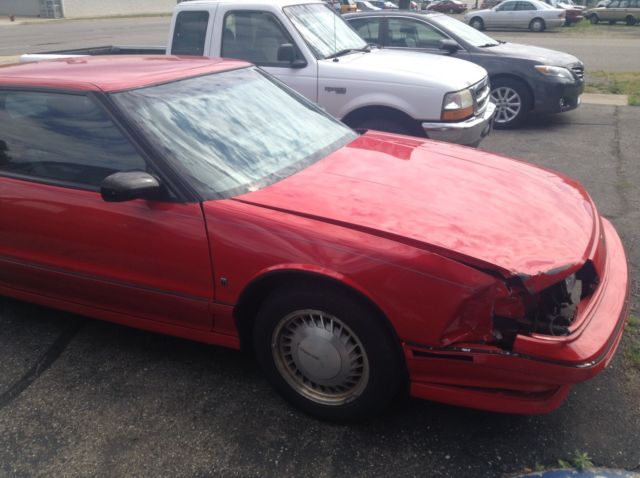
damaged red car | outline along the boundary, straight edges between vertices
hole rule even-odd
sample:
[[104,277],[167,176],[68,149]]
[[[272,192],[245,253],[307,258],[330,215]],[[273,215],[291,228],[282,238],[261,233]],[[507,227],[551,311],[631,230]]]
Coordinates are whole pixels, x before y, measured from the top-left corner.
[[398,393],[479,409],[522,414],[546,413],[561,405],[571,386],[599,374],[612,358],[622,335],[628,304],[628,273],[623,245],[611,224],[600,216],[590,196],[577,181],[553,172],[482,151],[429,140],[370,131],[359,135],[259,69],[239,61],[198,58],[120,57],[80,58],[0,67],[0,294],[109,321],[222,346],[252,349],[273,386],[294,405],[319,417],[334,420],[360,418],[381,411]]

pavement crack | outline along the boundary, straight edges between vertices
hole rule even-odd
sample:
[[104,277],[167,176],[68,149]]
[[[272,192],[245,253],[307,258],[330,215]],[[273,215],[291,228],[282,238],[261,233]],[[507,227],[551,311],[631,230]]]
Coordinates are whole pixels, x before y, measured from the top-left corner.
[[616,106],[614,109],[614,126],[613,149],[612,153],[615,159],[616,185],[616,191],[620,199],[621,207],[621,216],[624,216],[629,210],[629,201],[627,196],[624,191],[625,171],[624,160],[621,145],[620,122],[620,108]]
[[4,393],[0,394],[0,410],[7,406],[18,397],[43,373],[60,357],[70,342],[78,332],[84,323],[84,321],[76,318],[74,318],[44,353],[40,356],[32,367],[19,379],[8,388]]

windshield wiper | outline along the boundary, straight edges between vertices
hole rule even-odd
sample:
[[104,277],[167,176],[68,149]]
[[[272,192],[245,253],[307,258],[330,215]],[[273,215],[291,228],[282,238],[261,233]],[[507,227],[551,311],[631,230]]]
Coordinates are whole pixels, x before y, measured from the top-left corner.
[[369,52],[371,51],[371,47],[372,46],[368,45],[362,48],[354,48],[344,49],[334,53],[324,58],[328,59],[333,58],[337,58],[341,56],[343,56],[352,52]]
[[488,43],[478,46],[478,48],[484,48],[497,46],[500,44],[498,43]]

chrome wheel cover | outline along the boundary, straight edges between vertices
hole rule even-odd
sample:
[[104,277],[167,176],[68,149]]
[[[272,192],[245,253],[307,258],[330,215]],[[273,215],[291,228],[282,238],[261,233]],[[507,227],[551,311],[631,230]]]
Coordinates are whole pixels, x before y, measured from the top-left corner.
[[491,92],[492,101],[496,104],[496,111],[495,122],[503,124],[513,121],[519,114],[522,108],[522,99],[516,90],[506,86],[494,88]]
[[369,364],[366,352],[361,342],[349,327],[337,318],[322,311],[308,309],[292,312],[279,321],[272,334],[271,347],[272,355],[276,366],[281,375],[295,391],[306,398],[323,405],[338,406],[354,400],[366,389],[369,378]]

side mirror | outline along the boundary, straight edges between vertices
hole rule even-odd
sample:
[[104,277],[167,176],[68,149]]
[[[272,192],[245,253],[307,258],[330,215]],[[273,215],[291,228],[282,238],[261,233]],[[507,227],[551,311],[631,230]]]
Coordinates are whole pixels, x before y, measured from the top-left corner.
[[307,62],[302,59],[296,58],[296,53],[294,45],[290,43],[287,43],[279,45],[277,53],[277,60],[280,62],[289,62],[292,68],[302,68],[307,66]]
[[162,189],[161,185],[155,177],[145,172],[139,171],[133,171],[129,172],[118,172],[110,175],[102,181],[100,190],[103,200],[107,202],[120,202],[138,199],[154,199],[160,196]]
[[441,39],[439,45],[439,49],[443,50],[449,53],[450,54],[457,52],[460,48],[459,44],[455,41],[451,39]]

